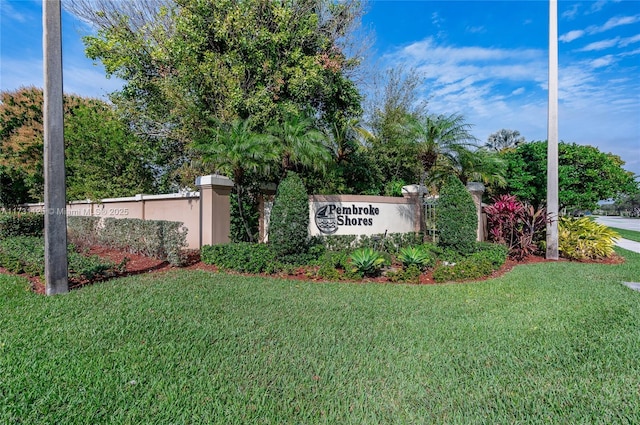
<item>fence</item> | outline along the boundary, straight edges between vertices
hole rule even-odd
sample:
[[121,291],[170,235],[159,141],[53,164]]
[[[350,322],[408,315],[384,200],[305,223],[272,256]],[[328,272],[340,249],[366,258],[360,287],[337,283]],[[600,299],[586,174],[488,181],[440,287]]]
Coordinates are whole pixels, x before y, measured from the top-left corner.
[[[199,176],[195,182],[199,190],[195,192],[161,195],[137,195],[133,197],[104,199],[98,202],[88,201],[77,201],[69,203],[64,213],[71,215],[177,221],[182,222],[187,229],[187,243],[189,248],[196,249],[204,245],[211,245],[229,242],[230,228],[230,193],[234,183],[230,179],[217,175]],[[310,207],[310,235],[334,234],[339,235],[370,235],[386,233],[403,233],[424,231],[428,234],[436,235],[435,216],[437,208],[431,197],[424,204],[419,198],[417,185],[403,187],[403,197],[366,196],[356,195],[313,195],[309,197]],[[268,239],[268,223],[275,187],[265,187],[265,194],[261,203],[260,234],[262,242]],[[481,199],[484,186],[469,183],[468,188],[472,194],[478,210],[478,241],[486,238],[486,219],[481,212]],[[23,205],[29,212],[44,212],[44,203]]]
[[[204,245],[224,243],[229,242],[230,220],[230,203],[229,196],[234,183],[224,176],[214,175],[198,177],[196,183],[200,191],[194,192],[158,195],[137,195],[132,197],[103,199],[97,202],[88,200],[71,202],[67,205],[66,212],[67,216],[91,216],[121,218],[134,218],[146,220],[165,220],[182,222],[187,229],[187,243],[189,248],[196,249]],[[23,205],[26,210],[33,212],[44,212],[44,203]]]

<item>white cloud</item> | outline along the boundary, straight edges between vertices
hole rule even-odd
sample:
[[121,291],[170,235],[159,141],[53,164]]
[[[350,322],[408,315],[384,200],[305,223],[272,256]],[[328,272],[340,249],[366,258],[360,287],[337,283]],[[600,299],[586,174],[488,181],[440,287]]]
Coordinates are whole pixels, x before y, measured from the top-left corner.
[[476,27],[468,27],[466,28],[466,32],[474,34],[480,33],[484,33],[486,32],[486,28],[483,26],[480,26]]
[[603,57],[594,59],[590,63],[591,68],[598,68],[605,67],[609,65],[614,62],[615,62],[614,58],[612,55],[608,55]]
[[627,45],[635,43],[640,42],[640,34],[630,37],[621,39],[619,45],[621,47],[626,47]]
[[570,8],[572,9],[567,10],[561,14],[561,17],[566,19],[568,20],[572,20],[577,16],[580,4],[575,4]]
[[7,1],[1,0],[0,3],[0,14],[3,20],[5,19],[17,21],[23,23],[27,22],[29,20],[28,16],[18,12]]
[[592,26],[588,27],[586,31],[590,34],[594,34],[601,33],[619,26],[633,24],[640,21],[640,15],[630,16],[618,17],[610,18],[606,23],[601,26]]
[[[436,42],[432,37],[394,50],[383,57],[384,62],[398,66],[402,65],[415,68],[425,75],[424,93],[430,111],[436,113],[461,113],[473,127],[472,134],[484,141],[488,135],[502,128],[515,128],[529,140],[543,140],[547,138],[547,99],[548,71],[547,55],[545,49],[503,49],[478,46],[458,46]],[[621,55],[607,55],[578,62],[560,63],[559,76],[560,120],[560,140],[594,145],[603,151],[621,155],[632,171],[640,173],[640,163],[633,165],[630,159],[640,156],[638,119],[640,81],[630,76],[628,71],[621,72],[609,67]],[[599,45],[621,43],[623,38],[604,41]],[[596,50],[597,44],[591,44],[590,50]]]
[[559,37],[559,41],[564,42],[570,42],[582,37],[585,33],[583,30],[573,30]]
[[604,40],[600,41],[591,43],[584,47],[577,50],[580,51],[586,52],[589,51],[596,51],[605,49],[616,46],[620,42],[620,38],[618,37],[614,39]]

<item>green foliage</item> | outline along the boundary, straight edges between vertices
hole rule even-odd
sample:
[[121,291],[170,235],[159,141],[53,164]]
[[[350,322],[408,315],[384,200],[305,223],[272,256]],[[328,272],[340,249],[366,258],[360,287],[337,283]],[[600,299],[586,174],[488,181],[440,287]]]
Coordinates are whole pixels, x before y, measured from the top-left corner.
[[211,0],[185,0],[158,8],[156,3],[142,4],[133,9],[118,5],[84,17],[97,25],[97,35],[84,38],[88,57],[103,63],[108,74],[125,80],[125,88],[113,97],[113,101],[128,115],[137,128],[158,128],[177,140],[194,140],[212,117],[225,123],[252,116],[261,132],[274,120],[281,122],[290,114],[299,114],[306,110],[325,123],[335,122],[340,117],[359,116],[361,98],[356,85],[347,75],[358,65],[358,59],[347,57],[344,44],[361,10],[360,2],[265,2],[258,0],[235,2]]
[[0,240],[6,238],[16,236],[42,236],[44,229],[44,215],[40,213],[18,212],[0,212]]
[[445,182],[440,191],[437,207],[436,227],[439,232],[439,237],[438,244],[445,248],[451,248],[463,254],[473,252],[477,235],[477,228],[478,224],[476,207],[471,195],[458,178],[454,176],[450,176]]
[[490,260],[479,255],[473,254],[472,255],[463,259],[456,263],[450,264],[441,264],[436,267],[433,273],[433,277],[436,282],[442,282],[463,280],[480,278],[489,275],[494,269]]
[[[64,95],[64,127],[67,198],[71,200],[88,199],[101,199],[106,197],[131,196],[140,193],[155,193],[157,164],[164,163],[164,158],[159,158],[156,147],[153,143],[134,134],[127,122],[121,120],[112,106],[100,100],[70,95]],[[0,91],[0,183],[0,204],[12,206],[25,202],[42,201],[44,196],[43,161],[43,91],[34,87],[29,87],[11,91]]]
[[575,260],[598,259],[610,257],[614,252],[615,241],[620,238],[618,233],[604,225],[596,223],[588,218],[583,218],[577,219],[566,217],[560,217],[558,224],[558,230],[559,242],[558,249],[561,256],[567,258]]
[[42,236],[12,236],[0,240],[0,265],[10,271],[16,273],[26,273],[32,276],[40,276],[44,274],[44,240]]
[[394,272],[387,272],[386,276],[392,282],[400,282],[415,283],[419,283],[419,278],[423,271],[421,270],[419,266],[415,264],[411,264],[410,266]]
[[78,248],[82,250],[90,248],[90,247],[99,243],[99,238],[98,236],[99,228],[98,228],[101,218],[94,216],[67,216],[67,237],[69,242],[73,244]]
[[253,273],[272,272],[276,271],[275,265],[277,260],[275,254],[269,245],[243,242],[216,245],[206,245],[201,248],[201,258],[204,263],[215,265],[223,269],[234,270],[240,272]]
[[32,198],[29,194],[29,177],[21,167],[16,167],[0,165],[0,207],[13,208],[21,204],[29,202]]
[[365,276],[377,276],[385,262],[385,258],[378,252],[370,248],[360,248],[351,253],[350,258],[349,256],[352,271],[356,271]]
[[[599,151],[596,147],[560,142],[558,146],[558,167],[559,203],[560,209],[566,208],[570,211],[577,210],[587,210],[591,211],[597,207],[597,201],[616,198],[623,194],[638,193],[638,183],[634,182],[633,173],[623,169],[624,162],[619,156]],[[512,194],[538,208],[546,202],[547,148],[547,141],[537,141],[519,145],[514,149],[508,149],[500,153],[508,162],[507,185],[503,188],[491,188],[494,194]]]
[[277,254],[279,259],[284,262],[297,262],[300,255],[304,256],[308,252],[309,244],[308,230],[309,226],[309,199],[303,183],[299,176],[293,172],[289,172],[287,176],[279,185],[275,197],[269,224],[269,243]]
[[[10,271],[16,273],[25,273],[29,275],[42,277],[45,271],[44,246],[44,237],[32,236],[19,236],[0,240],[0,265]],[[77,281],[93,280],[110,276],[116,271],[117,267],[113,262],[107,261],[95,256],[85,256],[76,252],[74,244],[69,244],[67,254],[69,279]]]
[[478,254],[489,260],[495,269],[500,268],[505,262],[507,258],[508,254],[508,249],[505,245],[501,244],[486,242],[476,242],[476,252],[483,254]]
[[103,227],[99,231],[97,237],[100,243],[106,246],[121,249],[125,249],[129,252],[165,260],[174,265],[182,265],[182,251],[186,246],[187,229],[179,222],[155,220],[105,218]]
[[435,256],[423,246],[422,245],[409,247],[401,248],[397,258],[402,263],[404,268],[408,268],[414,266],[423,271],[427,268],[433,266],[435,263]]

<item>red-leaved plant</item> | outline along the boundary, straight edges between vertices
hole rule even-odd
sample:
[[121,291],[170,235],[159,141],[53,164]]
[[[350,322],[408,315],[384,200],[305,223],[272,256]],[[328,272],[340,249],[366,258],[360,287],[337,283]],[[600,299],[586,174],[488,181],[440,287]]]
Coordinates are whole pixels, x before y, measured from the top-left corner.
[[545,208],[535,210],[531,205],[521,202],[513,195],[500,195],[494,199],[494,204],[485,207],[490,240],[495,242],[504,244],[508,247],[509,257],[517,260],[521,260],[529,255],[534,254],[539,250],[538,242],[545,240],[546,226],[548,220]]

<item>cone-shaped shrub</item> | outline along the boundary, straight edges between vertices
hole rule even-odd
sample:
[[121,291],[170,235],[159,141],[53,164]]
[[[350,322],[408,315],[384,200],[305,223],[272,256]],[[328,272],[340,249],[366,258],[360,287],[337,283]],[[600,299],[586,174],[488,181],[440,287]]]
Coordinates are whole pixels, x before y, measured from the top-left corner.
[[308,251],[309,203],[308,196],[304,184],[298,175],[293,172],[289,172],[283,181],[279,184],[271,213],[268,233],[269,241],[280,260],[286,261],[290,258],[300,254],[304,255]]
[[468,254],[474,252],[478,224],[476,207],[471,194],[457,177],[452,175],[445,182],[440,191],[436,209],[436,226],[439,233],[439,237],[438,244],[446,248],[451,248],[462,254]]

